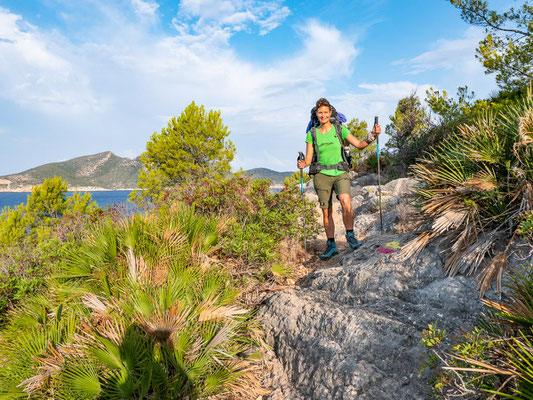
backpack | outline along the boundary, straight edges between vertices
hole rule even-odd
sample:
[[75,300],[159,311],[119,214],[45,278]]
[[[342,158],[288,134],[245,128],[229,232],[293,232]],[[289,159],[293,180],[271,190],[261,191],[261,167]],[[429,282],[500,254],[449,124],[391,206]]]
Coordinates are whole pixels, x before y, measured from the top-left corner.
[[320,154],[316,139],[316,129],[320,124],[316,115],[316,106],[311,111],[310,120],[306,129],[306,133],[310,131],[312,137],[314,150],[313,158],[309,170],[309,175],[314,175],[323,170],[334,169],[348,172],[352,167],[352,158],[349,150],[345,150],[342,135],[342,123],[347,121],[346,117],[341,113],[338,113],[332,105],[331,108],[332,114],[329,121],[335,126],[336,133],[341,145],[341,151],[342,161],[340,163],[332,165],[322,165],[318,163]]

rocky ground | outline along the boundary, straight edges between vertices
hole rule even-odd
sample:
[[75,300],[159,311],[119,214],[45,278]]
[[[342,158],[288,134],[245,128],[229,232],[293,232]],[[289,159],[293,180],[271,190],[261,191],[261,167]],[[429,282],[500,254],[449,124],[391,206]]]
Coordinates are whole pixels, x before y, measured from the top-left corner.
[[[414,237],[412,233],[416,214],[410,206],[409,192],[416,182],[408,179],[399,179],[382,186],[384,234],[380,234],[377,188],[371,176],[352,181],[352,203],[356,213],[356,232],[364,245],[356,251],[346,249],[339,205],[335,202],[338,246],[343,251],[330,261],[316,265],[318,257],[324,246],[324,238],[320,237],[310,244],[309,267],[315,270],[293,288],[277,292],[266,299],[258,312],[263,321],[268,343],[272,346],[270,375],[265,383],[273,389],[268,398],[272,400],[343,399],[375,400],[384,399],[428,399],[427,370],[420,373],[425,350],[420,346],[422,331],[431,323],[438,321],[439,328],[452,332],[472,324],[482,309],[473,280],[461,276],[450,278],[442,274],[443,256],[438,248],[429,245],[416,260],[401,260],[397,249]],[[308,196],[314,196],[310,187]]]

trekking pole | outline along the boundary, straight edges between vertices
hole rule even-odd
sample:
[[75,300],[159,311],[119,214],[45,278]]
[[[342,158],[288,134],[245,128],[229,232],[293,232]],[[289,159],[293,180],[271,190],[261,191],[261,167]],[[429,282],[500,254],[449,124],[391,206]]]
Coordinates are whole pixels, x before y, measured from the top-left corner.
[[[305,231],[305,202],[304,198],[303,181],[303,168],[300,168],[301,182],[301,191],[302,201],[303,227],[304,245],[304,249],[307,254],[306,240]],[[298,161],[302,161],[306,159],[305,158],[302,152],[299,152]]]
[[[379,204],[380,226],[380,230],[381,234],[383,234],[383,230],[382,209],[381,193],[380,174],[380,159],[379,138],[379,133],[376,138],[377,150],[377,159],[378,181],[378,188]],[[375,116],[375,122],[374,126],[378,124],[378,116]]]

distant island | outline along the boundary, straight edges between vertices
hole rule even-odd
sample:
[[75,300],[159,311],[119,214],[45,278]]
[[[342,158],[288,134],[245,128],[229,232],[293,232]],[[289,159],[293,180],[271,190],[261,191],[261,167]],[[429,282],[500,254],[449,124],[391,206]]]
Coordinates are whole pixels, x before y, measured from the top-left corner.
[[285,179],[294,173],[291,171],[279,172],[275,171],[265,168],[253,168],[255,169],[245,170],[247,176],[250,176],[251,179],[267,179],[271,180],[273,185],[282,185]]
[[132,159],[120,157],[109,151],[92,155],[84,156],[65,161],[45,164],[20,173],[0,177],[0,192],[29,192],[33,186],[41,184],[46,179],[56,176],[62,177],[67,183],[69,190],[112,190],[137,189],[138,174],[142,164],[139,158]]
[[[0,176],[0,192],[30,192],[33,186],[41,184],[46,179],[56,176],[62,177],[67,183],[69,190],[76,191],[123,190],[134,190],[138,188],[138,176],[142,163],[139,157],[132,159],[120,157],[108,151],[87,156],[83,156],[60,162],[49,163],[15,174]],[[293,172],[279,172],[264,168],[254,168],[244,172],[253,179],[270,179],[274,185],[281,185],[286,177],[290,176]]]

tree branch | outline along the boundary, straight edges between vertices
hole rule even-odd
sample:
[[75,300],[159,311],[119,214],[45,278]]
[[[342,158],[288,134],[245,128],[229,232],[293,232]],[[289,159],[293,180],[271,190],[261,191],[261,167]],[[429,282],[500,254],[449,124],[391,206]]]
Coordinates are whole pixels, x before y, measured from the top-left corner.
[[[503,28],[494,24],[483,14],[475,10],[471,9],[468,10],[475,15],[480,18],[490,27],[496,30],[507,32],[510,32],[520,34],[520,35],[529,37],[533,34],[526,31],[526,32],[520,30],[507,28]],[[481,23],[478,25],[482,25]]]

